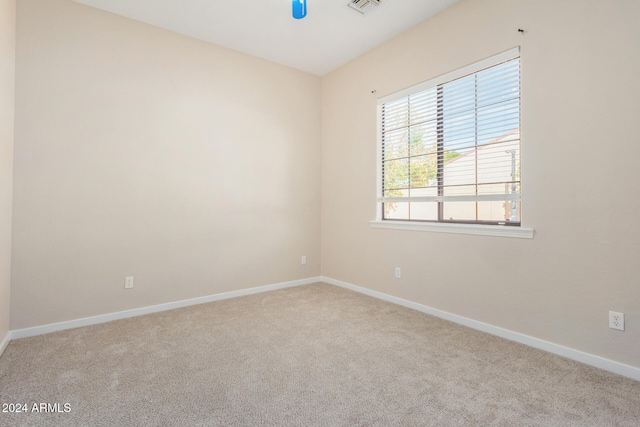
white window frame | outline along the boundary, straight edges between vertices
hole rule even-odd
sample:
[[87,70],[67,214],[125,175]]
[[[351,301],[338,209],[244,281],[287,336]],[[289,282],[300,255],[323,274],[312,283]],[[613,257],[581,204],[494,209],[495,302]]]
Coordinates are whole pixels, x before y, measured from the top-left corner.
[[[382,174],[382,129],[378,122],[376,159],[377,167],[376,193],[377,197],[376,208],[376,219],[370,222],[371,227],[401,230],[438,232],[464,234],[525,238],[533,238],[534,232],[532,228],[522,227],[522,220],[518,226],[454,223],[429,221],[399,220],[383,219]],[[377,99],[377,116],[379,121],[383,104],[405,97],[472,74],[507,61],[520,57],[520,49],[517,47],[483,60],[403,90],[381,98]]]

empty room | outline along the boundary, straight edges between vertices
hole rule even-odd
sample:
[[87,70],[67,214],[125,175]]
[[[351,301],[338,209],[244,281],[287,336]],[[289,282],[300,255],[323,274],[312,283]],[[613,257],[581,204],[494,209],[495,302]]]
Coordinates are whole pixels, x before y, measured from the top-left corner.
[[640,229],[640,167],[633,165],[640,151],[640,2],[635,0],[125,0],[0,0],[0,426],[517,426],[637,426],[640,415]]

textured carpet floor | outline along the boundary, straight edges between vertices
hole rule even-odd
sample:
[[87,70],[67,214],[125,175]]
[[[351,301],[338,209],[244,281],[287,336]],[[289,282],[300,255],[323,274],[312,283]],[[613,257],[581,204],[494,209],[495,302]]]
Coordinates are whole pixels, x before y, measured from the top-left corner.
[[[0,403],[27,404],[28,413],[0,413],[1,426],[345,426],[637,426],[640,421],[640,382],[625,378],[385,302],[325,284],[314,284],[232,299],[45,335],[12,341],[0,359]],[[55,413],[32,412],[33,404],[50,403]]]

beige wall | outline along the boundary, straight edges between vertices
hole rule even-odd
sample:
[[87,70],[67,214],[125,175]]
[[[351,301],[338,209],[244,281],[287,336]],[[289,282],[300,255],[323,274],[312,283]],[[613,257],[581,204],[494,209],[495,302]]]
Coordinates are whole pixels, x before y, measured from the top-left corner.
[[0,345],[8,335],[9,329],[10,285],[11,241],[12,189],[12,168],[14,129],[14,100],[15,56],[15,0],[0,0]]
[[[315,276],[320,273],[319,151],[321,82],[318,77],[215,46],[65,0],[19,0],[17,18],[16,126],[11,330]],[[134,290],[124,290],[124,277],[135,276]],[[308,256],[308,265],[300,265],[301,255]]]
[[[322,267],[323,275],[596,355],[640,367],[640,278],[636,269],[640,252],[640,235],[638,185],[640,181],[640,129],[637,124],[640,107],[640,2],[625,0],[465,0],[323,78],[322,197]],[[536,229],[534,240],[374,229],[368,223],[375,218],[376,172],[376,97],[381,97],[517,46],[522,46],[522,225]],[[608,329],[608,310],[625,312],[627,331],[621,332]],[[402,280],[394,279],[395,266],[402,267]]]

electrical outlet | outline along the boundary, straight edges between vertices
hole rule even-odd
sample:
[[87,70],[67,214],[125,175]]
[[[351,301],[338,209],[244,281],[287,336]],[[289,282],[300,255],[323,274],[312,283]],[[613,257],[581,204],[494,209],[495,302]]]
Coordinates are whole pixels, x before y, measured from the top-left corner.
[[134,286],[134,276],[127,276],[129,277],[125,277],[125,283],[124,288],[127,289],[132,289]]
[[624,313],[615,312],[613,311],[609,311],[609,328],[624,331],[625,327],[624,326]]
[[307,258],[306,256],[302,256],[301,259],[301,264],[303,264],[303,265],[307,263]]
[[400,267],[396,267],[395,270],[395,278],[400,279],[401,277],[401,269]]

